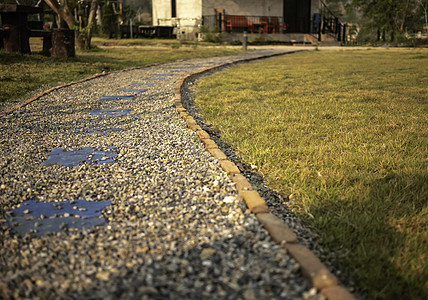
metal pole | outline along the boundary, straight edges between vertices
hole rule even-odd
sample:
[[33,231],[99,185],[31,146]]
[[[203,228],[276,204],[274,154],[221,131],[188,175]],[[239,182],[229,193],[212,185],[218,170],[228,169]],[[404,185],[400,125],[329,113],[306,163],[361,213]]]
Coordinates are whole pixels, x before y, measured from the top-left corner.
[[248,40],[247,31],[244,31],[243,36],[243,50],[246,51],[247,51],[247,42]]
[[130,38],[133,39],[133,29],[132,22],[132,18],[130,18]]

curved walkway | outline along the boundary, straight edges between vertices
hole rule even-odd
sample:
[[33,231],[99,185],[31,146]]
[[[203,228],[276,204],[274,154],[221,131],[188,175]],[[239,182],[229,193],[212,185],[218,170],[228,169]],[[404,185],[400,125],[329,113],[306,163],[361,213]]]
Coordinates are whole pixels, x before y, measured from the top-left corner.
[[[184,77],[217,66],[279,53],[259,52],[240,56],[183,61],[117,72],[50,91],[29,105],[1,117],[0,132],[0,202],[3,212],[0,257],[0,295],[4,298],[155,299],[299,299],[320,296],[311,285],[321,288],[332,287],[334,291],[323,290],[332,300],[347,293],[334,283],[326,286],[325,282],[332,279],[324,266],[321,273],[313,274],[311,268],[302,267],[304,275],[313,282],[305,280],[300,269],[302,262],[296,257],[300,264],[289,255],[293,250],[275,242],[261,226],[254,213],[259,213],[258,218],[266,227],[278,228],[285,225],[278,219],[263,223],[263,214],[272,219],[260,202],[253,206],[245,196],[245,186],[238,192],[235,186],[246,184],[233,181],[224,170],[224,157],[213,157],[205,148],[207,138],[181,106],[179,90]],[[37,203],[54,203],[59,212],[46,215],[34,214]],[[101,209],[84,206],[80,201],[107,203],[100,216],[95,216]],[[306,249],[291,241],[292,246],[300,253]],[[82,215],[92,209],[94,214]]]

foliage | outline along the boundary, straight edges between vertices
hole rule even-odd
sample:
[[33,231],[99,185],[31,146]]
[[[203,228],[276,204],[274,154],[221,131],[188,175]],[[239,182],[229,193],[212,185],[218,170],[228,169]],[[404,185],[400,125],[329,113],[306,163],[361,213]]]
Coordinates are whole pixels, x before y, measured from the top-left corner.
[[352,0],[325,0],[324,2],[332,13],[336,16],[343,22],[349,23],[356,24],[360,23],[361,19],[361,15],[359,11],[352,5]]
[[359,285],[360,289],[367,292],[369,299],[428,299],[428,254],[426,250],[428,238],[428,128],[428,71],[426,67],[428,60],[428,50],[399,50],[375,50],[331,52],[327,51],[306,52],[234,67],[206,78],[198,84],[196,102],[205,121],[222,132],[222,138],[239,153],[245,164],[256,165],[268,186],[281,191],[287,200],[284,204],[290,207],[321,235],[325,244],[339,254],[336,263],[342,271]]
[[[86,49],[90,48],[94,21],[99,0],[92,0],[88,2],[68,0],[61,1],[51,0],[44,0],[47,5],[67,24],[68,28],[75,30],[76,44],[76,49]],[[77,20],[72,12],[78,9]],[[89,13],[87,9],[83,9],[82,4],[89,8]]]
[[200,32],[202,36],[204,42],[220,43],[221,42],[222,34],[217,26],[214,26],[211,30],[203,26],[202,26],[200,30]]
[[354,7],[362,12],[365,17],[363,20],[363,26],[365,31],[378,39],[391,41],[395,41],[397,33],[402,34],[409,32],[413,32],[424,31],[426,10],[428,4],[428,0],[353,0]]
[[117,38],[118,25],[117,18],[115,15],[112,5],[112,3],[108,0],[104,0],[102,13],[102,29],[103,33],[108,34],[110,39],[114,36]]

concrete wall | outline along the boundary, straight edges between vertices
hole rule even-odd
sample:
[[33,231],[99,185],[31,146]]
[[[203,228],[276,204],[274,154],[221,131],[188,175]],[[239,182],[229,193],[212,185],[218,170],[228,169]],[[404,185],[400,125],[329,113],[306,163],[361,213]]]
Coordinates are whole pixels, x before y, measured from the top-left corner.
[[[215,15],[214,9],[224,9],[227,15],[266,16],[283,16],[283,0],[176,0],[177,14],[177,18],[200,18],[203,16]],[[153,25],[157,25],[157,19],[171,19],[171,0],[152,0]],[[319,12],[320,4],[320,0],[311,0],[311,16],[314,13]]]
[[321,5],[321,1],[319,0],[311,0],[311,15],[312,17],[314,13],[319,13],[320,11]]
[[[224,9],[226,14],[231,15],[264,16],[283,16],[283,0],[176,0],[176,10],[178,19],[195,18],[201,18],[203,14],[207,16],[215,14],[214,9]],[[170,26],[172,22],[160,21],[159,22],[166,24],[158,24],[158,18],[159,19],[171,19],[171,0],[152,0],[153,25],[167,25],[168,22]]]
[[177,12],[177,17],[180,18],[201,18],[202,16],[202,4],[203,0],[176,0]]
[[176,0],[176,18],[172,18],[171,0],[152,0],[153,26],[176,26],[174,33],[180,39],[193,39],[197,38],[197,31],[198,31],[202,21],[202,0]]
[[176,18],[172,18],[171,0],[153,0],[152,4],[153,22],[154,26],[160,25],[161,26],[175,26],[177,27],[174,33],[179,37],[185,35],[187,39],[195,39],[194,32],[197,31],[201,24],[202,16],[202,0],[176,0]]
[[171,19],[171,13],[172,15],[171,8],[171,1],[169,0],[153,0],[152,3],[152,21],[154,26],[161,25],[171,25],[171,22],[163,21],[158,19]]

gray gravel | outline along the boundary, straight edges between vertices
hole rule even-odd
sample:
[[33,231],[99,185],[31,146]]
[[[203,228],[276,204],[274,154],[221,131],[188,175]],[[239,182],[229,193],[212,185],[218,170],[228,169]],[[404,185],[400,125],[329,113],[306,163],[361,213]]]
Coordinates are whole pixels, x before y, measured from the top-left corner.
[[[310,297],[314,292],[300,274],[298,265],[280,246],[276,245],[239,198],[233,184],[214,158],[206,151],[194,132],[188,130],[173,105],[173,94],[176,85],[185,75],[219,63],[242,59],[244,55],[224,58],[199,59],[116,73],[64,88],[49,94],[20,110],[1,118],[0,129],[0,201],[1,207],[0,298],[63,299],[298,299]],[[25,200],[56,202],[77,199],[92,201],[110,200],[112,205],[101,212],[107,220],[107,225],[87,229],[67,231],[40,236],[19,237],[5,222],[9,211]],[[87,160],[78,166],[42,165],[53,148],[71,149],[87,147],[100,148],[116,146],[117,157],[113,163],[98,164]],[[155,77],[164,77],[166,80],[152,80],[157,85],[139,88],[149,89],[144,93],[118,93],[118,89],[129,88],[131,84]],[[88,112],[99,109],[131,109],[130,113],[120,116],[92,116]],[[98,100],[102,96],[136,94],[135,100]],[[122,128],[123,131],[92,132],[93,128]],[[160,76],[155,74],[174,74],[171,76]],[[72,134],[81,129],[84,134]],[[246,56],[256,56],[262,53],[253,53]]]

